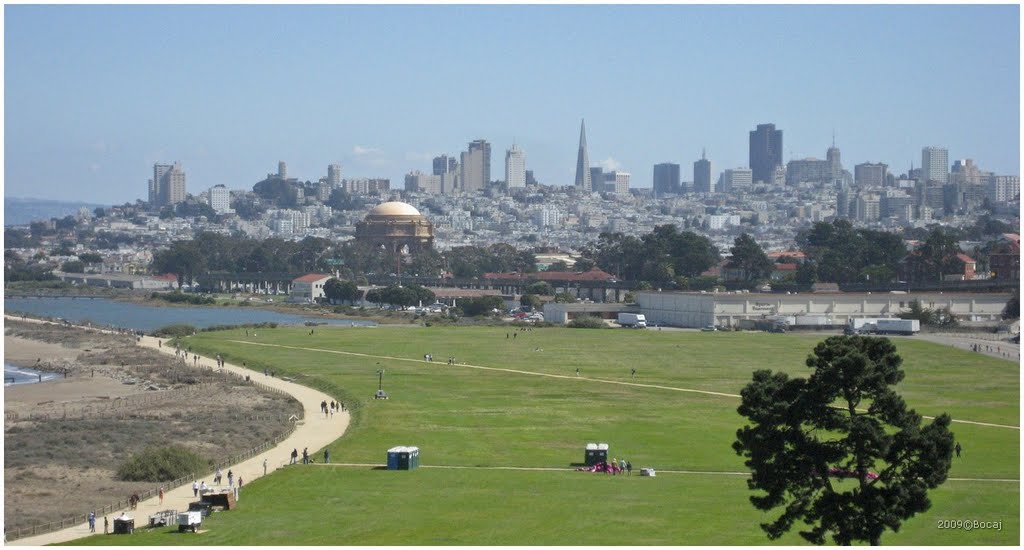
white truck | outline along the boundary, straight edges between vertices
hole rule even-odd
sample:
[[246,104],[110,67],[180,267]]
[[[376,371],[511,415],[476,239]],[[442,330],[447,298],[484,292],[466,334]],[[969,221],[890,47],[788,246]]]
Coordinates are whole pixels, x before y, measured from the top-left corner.
[[646,328],[647,322],[644,314],[626,313],[618,313],[617,321],[622,327],[641,328]]
[[876,328],[875,332],[878,334],[891,334],[912,335],[920,331],[920,324],[919,320],[900,319],[878,319],[876,322]]
[[849,321],[845,332],[848,334],[891,334],[912,335],[920,331],[920,322],[917,320],[911,320],[895,318],[856,318]]

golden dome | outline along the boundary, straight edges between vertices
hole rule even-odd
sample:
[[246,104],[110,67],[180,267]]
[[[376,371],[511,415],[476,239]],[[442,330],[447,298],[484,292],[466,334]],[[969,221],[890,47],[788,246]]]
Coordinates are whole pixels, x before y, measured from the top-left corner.
[[421,216],[420,212],[414,207],[406,203],[394,201],[395,202],[385,202],[375,207],[369,212],[368,216]]

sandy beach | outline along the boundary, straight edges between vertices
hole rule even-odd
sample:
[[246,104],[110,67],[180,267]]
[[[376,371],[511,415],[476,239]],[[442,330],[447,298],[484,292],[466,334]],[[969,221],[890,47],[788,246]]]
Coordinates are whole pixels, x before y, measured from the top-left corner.
[[5,334],[4,341],[4,361],[9,364],[31,368],[36,364],[37,360],[53,362],[63,361],[70,362],[77,358],[82,350],[68,347],[61,344],[44,342]]

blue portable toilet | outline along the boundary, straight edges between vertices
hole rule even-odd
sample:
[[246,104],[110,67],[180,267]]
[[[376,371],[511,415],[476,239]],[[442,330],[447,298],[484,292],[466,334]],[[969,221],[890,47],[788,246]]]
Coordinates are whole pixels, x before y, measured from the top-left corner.
[[397,446],[387,450],[387,470],[410,470],[418,468],[419,464],[419,451],[418,447],[410,446]]

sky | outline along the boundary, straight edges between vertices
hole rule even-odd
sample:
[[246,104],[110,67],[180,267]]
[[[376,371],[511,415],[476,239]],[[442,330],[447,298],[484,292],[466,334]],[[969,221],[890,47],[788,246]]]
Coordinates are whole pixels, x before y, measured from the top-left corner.
[[416,169],[430,173],[432,156],[462,152],[473,139],[492,143],[492,179],[504,179],[504,152],[515,142],[525,151],[527,167],[544,184],[573,184],[580,123],[585,118],[591,164],[632,173],[632,187],[650,187],[654,163],[680,163],[684,181],[692,181],[692,165],[705,147],[714,171],[748,165],[748,134],[758,123],[773,123],[784,132],[784,159],[823,157],[834,136],[845,168],[864,162],[886,162],[897,175],[920,163],[922,146],[948,147],[950,162],[964,157],[997,174],[1020,174],[1020,18],[1018,5],[785,6],[615,5],[526,6],[186,5],[5,5],[4,14],[4,194],[8,196],[118,204],[145,198],[155,162],[182,162],[192,195],[219,184],[247,190],[286,160],[290,177],[314,181],[326,175],[328,164],[341,163],[343,177],[388,177],[393,189],[404,187],[404,174]]

